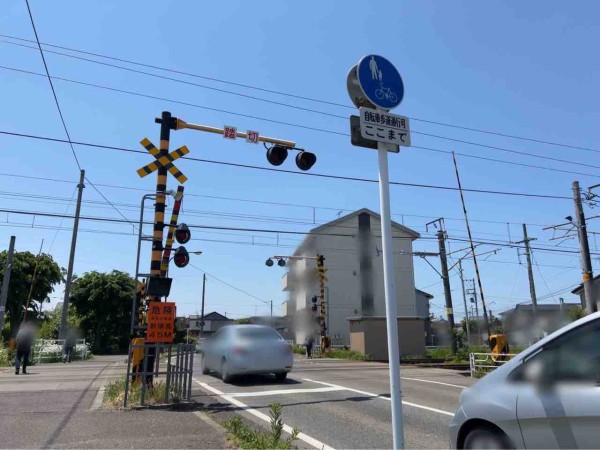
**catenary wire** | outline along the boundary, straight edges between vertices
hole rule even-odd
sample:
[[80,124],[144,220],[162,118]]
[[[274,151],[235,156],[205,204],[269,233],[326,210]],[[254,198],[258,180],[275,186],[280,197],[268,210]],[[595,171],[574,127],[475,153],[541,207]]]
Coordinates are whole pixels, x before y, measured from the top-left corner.
[[[334,106],[341,107],[354,110],[355,108],[350,105],[284,92],[225,80],[214,77],[210,77],[184,71],[143,63],[123,58],[118,58],[113,56],[81,50],[70,47],[62,46],[46,43],[41,44],[49,47],[62,49],[77,53],[85,54],[115,61],[124,62],[129,64],[197,78],[245,88],[289,97]],[[600,153],[600,150],[586,147],[521,136],[496,131],[464,126],[420,118],[412,116],[411,120],[457,129],[525,141],[592,152]],[[34,41],[10,35],[0,34],[0,36],[11,39],[20,41],[33,43]],[[16,44],[15,42],[3,41],[7,43]]]

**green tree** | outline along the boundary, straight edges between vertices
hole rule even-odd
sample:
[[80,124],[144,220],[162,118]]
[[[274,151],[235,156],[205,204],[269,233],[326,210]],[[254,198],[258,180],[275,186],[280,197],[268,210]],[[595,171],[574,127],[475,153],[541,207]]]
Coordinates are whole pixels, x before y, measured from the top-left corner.
[[[33,319],[39,319],[42,304],[49,301],[48,297],[62,280],[61,268],[53,259],[51,255],[42,253],[37,255],[27,251],[25,252],[14,252],[6,309],[6,321],[11,329],[6,331],[5,339],[15,335],[19,325],[23,318],[23,313],[31,292],[27,317]],[[0,280],[3,277],[7,259],[7,251],[1,251],[0,256]]]
[[[58,307],[48,312],[44,312],[44,316],[38,336],[42,339],[58,339],[62,313],[62,307]],[[80,329],[81,324],[81,319],[77,314],[74,307],[69,307],[67,319],[67,324],[68,328]]]
[[585,316],[586,314],[585,310],[581,307],[577,306],[578,307],[570,308],[568,311],[568,316],[571,322],[575,321]]
[[134,280],[127,273],[115,270],[109,273],[102,273],[95,271],[89,272],[75,279],[72,287],[70,300],[76,312],[81,318],[81,326],[87,339],[92,345],[93,352],[99,354],[106,353],[127,352],[130,329],[132,298]]

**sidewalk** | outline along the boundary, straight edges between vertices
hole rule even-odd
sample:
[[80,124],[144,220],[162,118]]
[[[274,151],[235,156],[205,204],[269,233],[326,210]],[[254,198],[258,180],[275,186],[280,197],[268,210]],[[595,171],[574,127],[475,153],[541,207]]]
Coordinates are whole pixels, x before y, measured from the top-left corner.
[[101,396],[100,388],[105,384],[122,376],[125,372],[124,356],[99,356],[90,361],[75,362],[65,365],[60,363],[31,366],[29,375],[14,375],[14,368],[0,368],[0,448],[198,448],[202,449],[227,447],[224,430],[199,410],[201,405],[188,405],[181,409],[152,409],[129,411],[105,411],[99,408]]

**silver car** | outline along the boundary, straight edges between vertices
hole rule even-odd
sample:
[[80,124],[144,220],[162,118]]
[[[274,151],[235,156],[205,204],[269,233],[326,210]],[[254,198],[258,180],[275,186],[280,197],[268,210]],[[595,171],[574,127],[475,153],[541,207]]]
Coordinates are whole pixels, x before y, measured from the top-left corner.
[[600,311],[587,316],[560,329],[527,349],[502,366],[485,376],[469,389],[465,389],[460,396],[459,407],[450,425],[451,446],[458,449],[499,448],[557,449],[562,448],[600,448]]
[[236,375],[251,374],[266,374],[273,373],[279,382],[285,380],[293,365],[293,350],[291,345],[285,341],[279,333],[270,327],[258,325],[230,325],[220,329],[212,336],[205,341],[202,349],[201,370],[204,375],[212,371],[218,372],[224,382],[230,382]]

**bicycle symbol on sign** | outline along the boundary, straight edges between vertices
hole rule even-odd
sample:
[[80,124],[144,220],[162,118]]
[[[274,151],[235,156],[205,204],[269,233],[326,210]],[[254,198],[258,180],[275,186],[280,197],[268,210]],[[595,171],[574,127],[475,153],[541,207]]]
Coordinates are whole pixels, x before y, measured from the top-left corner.
[[385,88],[382,83],[379,89],[376,90],[375,93],[376,98],[380,100],[384,98],[384,97],[391,102],[394,103],[397,101],[397,97],[395,93],[389,88]]

